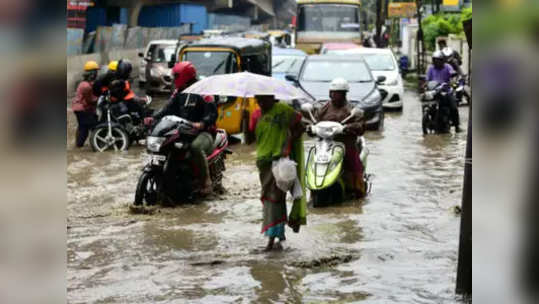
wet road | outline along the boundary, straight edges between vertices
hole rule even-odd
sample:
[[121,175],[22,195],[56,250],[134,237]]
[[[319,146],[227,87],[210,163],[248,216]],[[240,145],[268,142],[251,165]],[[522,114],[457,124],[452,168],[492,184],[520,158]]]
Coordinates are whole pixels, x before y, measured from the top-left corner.
[[[316,302],[405,303],[456,303],[454,292],[460,218],[453,213],[453,206],[460,205],[466,133],[422,137],[420,121],[420,106],[415,93],[406,91],[404,113],[387,113],[384,132],[369,132],[366,137],[370,151],[368,172],[375,175],[373,191],[365,200],[347,202],[335,207],[322,209],[309,209],[308,224],[297,235],[288,230],[285,251],[262,254],[255,252],[266,243],[260,232],[262,206],[259,200],[258,175],[254,167],[254,147],[234,146],[235,153],[227,161],[224,183],[228,193],[214,200],[172,208],[160,208],[149,214],[131,214],[127,206],[133,200],[136,183],[142,167],[143,147],[134,147],[123,153],[92,153],[89,147],[81,151],[73,149],[74,117],[68,112],[68,194],[67,287],[69,303],[308,303]],[[466,126],[468,108],[461,108],[462,127]]]

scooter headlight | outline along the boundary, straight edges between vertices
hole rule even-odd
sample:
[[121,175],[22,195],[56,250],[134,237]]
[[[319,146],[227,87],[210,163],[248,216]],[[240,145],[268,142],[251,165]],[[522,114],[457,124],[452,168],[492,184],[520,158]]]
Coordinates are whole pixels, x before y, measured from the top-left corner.
[[164,142],[166,138],[164,137],[156,137],[151,136],[147,137],[147,149],[152,152],[159,152],[160,148]]

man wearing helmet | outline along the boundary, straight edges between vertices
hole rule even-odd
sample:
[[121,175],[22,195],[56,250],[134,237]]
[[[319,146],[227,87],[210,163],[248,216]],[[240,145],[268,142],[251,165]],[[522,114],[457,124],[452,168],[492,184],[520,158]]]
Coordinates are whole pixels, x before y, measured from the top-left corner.
[[72,102],[72,109],[76,116],[78,124],[78,127],[76,133],[76,147],[82,148],[89,134],[89,130],[93,128],[97,122],[96,107],[97,97],[93,94],[92,85],[96,78],[100,66],[94,61],[87,61],[84,66],[83,81],[77,86],[76,95]]
[[451,65],[454,70],[460,75],[462,75],[463,74],[461,69],[460,66],[462,64],[462,60],[460,54],[451,48],[447,46],[447,43],[445,39],[440,39],[438,42],[439,49],[442,51],[442,55],[443,55],[446,62]]
[[99,96],[106,92],[112,81],[116,79],[116,73],[118,65],[118,61],[110,61],[107,67],[107,70],[105,74],[99,75],[96,79],[93,84],[93,89],[94,95]]
[[194,127],[201,131],[191,144],[193,158],[201,169],[202,194],[208,194],[212,191],[208,165],[206,156],[212,154],[215,129],[215,124],[218,116],[217,109],[212,96],[201,97],[200,95],[180,93],[186,88],[193,84],[197,81],[197,73],[195,68],[191,62],[186,61],[177,63],[172,70],[172,74],[174,81],[175,89],[168,103],[159,111],[152,116],[145,119],[145,124],[151,124],[154,120],[158,120],[167,115],[173,115],[181,117],[194,123]]
[[[441,83],[445,83],[449,84],[452,77],[456,75],[456,73],[451,65],[447,64],[441,51],[435,51],[432,57],[432,64],[429,68],[427,74],[427,82],[434,81]],[[455,132],[461,132],[459,114],[456,99],[454,95],[449,96],[449,102],[447,105],[450,110],[450,114],[452,122],[455,127]]]
[[[359,159],[360,148],[357,144],[358,136],[363,135],[365,128],[365,123],[363,117],[355,116],[345,125],[344,134],[336,136],[335,140],[339,141],[345,144],[346,151],[345,154],[344,178],[347,190],[357,198],[365,196],[366,189],[363,177],[364,169],[363,165]],[[353,106],[348,103],[346,96],[349,89],[349,85],[347,80],[343,78],[336,78],[331,82],[330,87],[329,96],[331,100],[315,112],[314,116],[319,121],[331,121],[340,122],[351,115],[351,111]]]
[[117,62],[114,78],[106,87],[110,92],[112,102],[121,102],[126,107],[129,112],[137,112],[142,117],[147,116],[144,109],[144,106],[148,99],[136,96],[129,83],[129,79],[132,69],[132,65],[127,59],[123,59]]

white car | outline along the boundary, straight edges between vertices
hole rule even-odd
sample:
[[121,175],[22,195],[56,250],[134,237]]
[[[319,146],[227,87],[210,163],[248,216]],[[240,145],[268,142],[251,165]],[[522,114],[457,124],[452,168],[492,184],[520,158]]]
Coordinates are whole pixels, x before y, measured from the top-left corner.
[[[154,40],[149,42],[144,52],[139,54],[140,59],[139,70],[139,83],[142,85],[149,81],[147,88],[152,91],[160,91],[168,89],[170,79],[161,79],[170,74],[170,70],[168,67],[168,63],[171,59],[171,57],[175,52],[178,40]],[[147,79],[149,75],[153,79]]]
[[338,54],[346,55],[347,54],[358,54],[362,55],[369,66],[374,77],[385,76],[386,78],[385,82],[378,86],[380,89],[387,92],[387,96],[384,98],[383,103],[384,108],[397,109],[402,109],[403,105],[403,97],[404,89],[402,77],[399,72],[398,63],[393,53],[390,49],[370,48],[357,48],[353,49],[339,51]]

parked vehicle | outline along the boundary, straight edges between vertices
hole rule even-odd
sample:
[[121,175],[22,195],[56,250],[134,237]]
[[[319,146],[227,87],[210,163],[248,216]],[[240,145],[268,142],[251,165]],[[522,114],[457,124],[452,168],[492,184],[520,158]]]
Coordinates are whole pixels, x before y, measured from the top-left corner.
[[330,83],[333,79],[341,77],[346,79],[350,85],[350,90],[347,95],[349,103],[358,105],[365,113],[367,128],[377,130],[382,130],[384,125],[384,112],[382,104],[382,96],[377,86],[385,81],[385,76],[380,76],[375,80],[372,73],[364,59],[358,55],[345,56],[335,55],[312,55],[307,57],[298,77],[291,75],[286,76],[288,80],[293,81],[301,88],[311,95],[317,101],[329,100],[329,89]]
[[141,60],[139,68],[139,83],[141,86],[146,88],[147,92],[166,93],[170,93],[172,90],[172,80],[168,63],[171,59],[176,49],[179,40],[153,40],[148,45],[143,53],[139,53]]
[[349,42],[342,42],[340,43],[324,43],[321,48],[320,53],[321,55],[326,54],[336,54],[343,51],[350,50],[361,49],[361,46],[357,44]]
[[[92,131],[90,137],[90,141],[93,151],[99,152],[103,152],[110,149],[117,151],[127,150],[132,143],[145,138],[149,129],[143,123],[144,116],[142,118],[138,112],[129,112],[128,108],[121,102],[112,102],[108,92],[98,98],[97,106],[98,124]],[[150,116],[152,111],[147,108],[152,103],[152,97],[146,96],[147,100],[145,112]]]
[[291,35],[288,31],[278,30],[268,30],[267,32],[270,36],[270,41],[274,47],[290,47],[292,42],[292,39]]
[[446,103],[448,103],[447,99],[454,93],[450,85],[446,83],[439,83],[435,81],[430,81],[427,85],[424,93],[421,94],[422,118],[422,126],[423,134],[444,133],[449,133],[451,125],[450,114],[450,110]]
[[[226,74],[246,71],[267,76],[271,76],[272,49],[271,44],[267,41],[256,39],[252,39],[237,37],[214,37],[216,38],[203,39],[193,43],[180,46],[176,52],[177,56],[173,56],[173,61],[169,66],[175,62],[177,57],[180,61],[191,61],[197,70],[199,78],[220,74]],[[229,134],[236,134],[246,132],[248,127],[251,113],[259,107],[254,98],[240,98],[229,96],[216,96],[216,100],[218,105],[218,114],[217,127],[225,130]]]
[[295,44],[297,48],[302,50],[309,54],[319,54],[322,43],[335,42],[352,42],[357,44],[361,44],[362,38],[360,26],[360,20],[361,0],[297,0],[297,25],[295,28]]
[[272,53],[272,77],[283,80],[286,80],[286,75],[293,75],[297,77],[304,62],[307,55],[306,53],[300,50],[296,49],[273,48]]
[[[307,157],[305,178],[306,186],[310,191],[313,207],[320,207],[341,202],[345,199],[345,188],[343,178],[345,147],[343,143],[335,141],[334,137],[343,133],[347,121],[357,115],[361,115],[363,111],[356,108],[352,109],[352,114],[347,118],[340,122],[328,121],[321,121],[317,122],[312,115],[313,106],[310,104],[302,104],[302,110],[310,114],[312,123],[309,127],[312,134],[316,136],[317,140],[315,144],[308,152]],[[363,136],[358,138],[358,144],[361,150],[359,157],[366,171],[367,166],[367,159],[369,152]],[[371,185],[368,174],[364,173],[364,179],[367,189],[366,194],[370,191]]]
[[379,85],[379,89],[385,91],[382,95],[386,95],[383,100],[383,104],[384,108],[402,110],[403,106],[403,99],[404,89],[402,77],[399,71],[399,65],[392,51],[386,48],[358,48],[337,52],[337,54],[344,55],[348,55],[355,54],[363,56],[370,68],[374,77],[384,76],[387,79]]
[[[171,204],[191,201],[195,199],[199,193],[203,182],[196,173],[200,171],[191,160],[190,145],[199,132],[193,127],[193,123],[177,116],[170,115],[162,118],[153,128],[146,141],[148,156],[147,162],[138,181],[135,196],[134,205],[141,205],[145,203],[151,205],[161,202],[163,204]],[[225,162],[228,144],[226,131],[219,129],[215,137],[213,153],[207,157],[213,189],[217,190],[221,188],[222,179],[225,168]]]
[[471,95],[469,87],[466,82],[466,75],[458,75],[452,82],[452,87],[455,92],[458,107],[459,106],[464,105],[464,104],[469,105],[471,100]]

